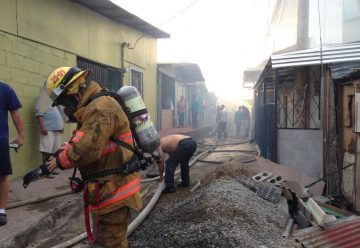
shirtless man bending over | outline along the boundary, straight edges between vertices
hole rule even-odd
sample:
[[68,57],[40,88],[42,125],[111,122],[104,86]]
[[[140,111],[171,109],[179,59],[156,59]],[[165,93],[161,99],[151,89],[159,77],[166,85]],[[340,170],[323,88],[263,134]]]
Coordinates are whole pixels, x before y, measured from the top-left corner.
[[172,193],[176,191],[174,180],[174,175],[177,165],[180,164],[181,172],[181,183],[176,186],[181,187],[190,187],[189,166],[189,161],[191,157],[194,153],[197,147],[196,142],[189,136],[182,135],[178,135],[174,134],[163,137],[160,141],[160,145],[157,150],[161,158],[158,163],[159,168],[164,168],[164,153],[168,153],[170,157],[166,160],[165,175],[165,186],[164,193]]

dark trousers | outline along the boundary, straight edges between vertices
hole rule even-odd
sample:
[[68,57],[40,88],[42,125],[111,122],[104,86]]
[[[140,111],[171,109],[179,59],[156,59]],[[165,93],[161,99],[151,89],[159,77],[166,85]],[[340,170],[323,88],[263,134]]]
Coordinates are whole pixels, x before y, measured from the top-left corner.
[[218,127],[218,138],[226,138],[227,136],[226,129],[227,123],[225,122],[219,122]]
[[184,113],[178,113],[179,121],[179,125],[180,127],[184,127]]
[[0,176],[7,176],[12,174],[12,167],[10,157],[9,144],[10,143],[6,142],[1,143],[0,141]]
[[192,128],[197,128],[198,126],[198,112],[192,112]]
[[189,161],[191,157],[194,153],[197,147],[196,142],[190,138],[186,139],[180,141],[176,149],[169,157],[166,161],[165,176],[165,184],[167,188],[175,188],[174,179],[174,174],[177,166],[180,164],[181,172],[181,177],[182,183],[186,184],[190,184],[189,169]]
[[240,134],[241,124],[238,122],[235,123],[236,131],[236,137],[240,137]]

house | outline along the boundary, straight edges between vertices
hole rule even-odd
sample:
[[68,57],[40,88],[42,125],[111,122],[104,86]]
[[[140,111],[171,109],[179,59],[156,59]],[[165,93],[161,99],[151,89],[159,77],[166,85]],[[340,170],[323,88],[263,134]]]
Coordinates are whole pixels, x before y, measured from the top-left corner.
[[297,36],[296,43],[289,46],[294,49],[273,53],[255,86],[255,112],[256,140],[260,147],[263,156],[281,164],[295,167],[310,176],[318,178],[325,177],[327,182],[326,195],[344,197],[348,205],[352,205],[356,210],[360,211],[360,176],[359,172],[360,159],[357,155],[360,147],[357,142],[358,138],[357,119],[359,115],[357,105],[360,61],[360,32],[355,26],[360,24],[360,6],[358,1],[320,1],[319,5],[313,1],[299,1],[298,8]]
[[[25,144],[18,154],[11,153],[14,169],[14,176],[23,175],[31,169],[37,167],[41,161],[38,149],[39,130],[35,121],[33,109],[34,100],[48,75],[54,68],[62,66],[75,66],[92,69],[91,77],[102,85],[116,91],[124,84],[134,85],[142,94],[152,117],[156,124],[157,108],[157,93],[156,88],[157,66],[157,38],[170,38],[168,34],[130,13],[108,0],[56,0],[49,1],[37,0],[30,1],[20,0],[2,0],[0,6],[0,14],[2,18],[0,25],[0,80],[10,84],[15,90],[23,105],[21,113],[25,123]],[[66,125],[65,139],[69,137],[71,130],[70,125]],[[12,127],[11,136],[16,135]]]
[[199,66],[193,63],[158,63],[158,112],[162,114],[158,114],[158,129],[164,129],[176,127],[178,123],[177,114],[177,108],[176,104],[182,95],[187,102],[185,117],[185,124],[191,121],[190,112],[191,100],[193,95],[197,95],[199,100],[206,100],[208,91],[205,84],[205,80]]

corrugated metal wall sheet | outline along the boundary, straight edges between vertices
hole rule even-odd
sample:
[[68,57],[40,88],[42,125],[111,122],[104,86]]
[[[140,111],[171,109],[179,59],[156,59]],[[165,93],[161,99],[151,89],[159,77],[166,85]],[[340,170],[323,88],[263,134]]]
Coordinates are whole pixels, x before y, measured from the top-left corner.
[[352,74],[357,73],[355,72],[360,71],[360,61],[358,61],[354,62],[340,63],[334,64],[330,64],[330,68],[332,77],[334,79],[339,79],[347,77]]
[[341,44],[342,45],[324,46],[321,50],[320,48],[304,50],[295,52],[276,55],[271,56],[272,68],[277,68],[299,66],[303,66],[320,64],[339,63],[355,61],[360,61],[360,42],[355,42],[357,43]]
[[351,216],[340,219],[334,223],[331,223],[323,228],[319,227],[312,227],[300,230],[294,234],[296,240],[300,242],[304,247],[311,248],[351,248],[356,248],[360,247],[360,217],[356,216]]

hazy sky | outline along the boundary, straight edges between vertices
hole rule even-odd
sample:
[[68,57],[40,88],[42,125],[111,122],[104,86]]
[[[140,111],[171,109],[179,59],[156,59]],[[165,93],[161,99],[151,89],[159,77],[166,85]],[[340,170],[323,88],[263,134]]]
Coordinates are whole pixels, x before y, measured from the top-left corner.
[[220,100],[225,99],[240,103],[241,99],[253,97],[251,91],[242,88],[242,78],[244,69],[256,66],[268,53],[265,47],[265,35],[268,29],[267,16],[268,10],[267,1],[257,0],[157,0],[111,0],[123,8],[170,34],[171,39],[158,39],[158,62],[189,62],[198,63],[205,78],[208,89],[214,92],[219,96]]

